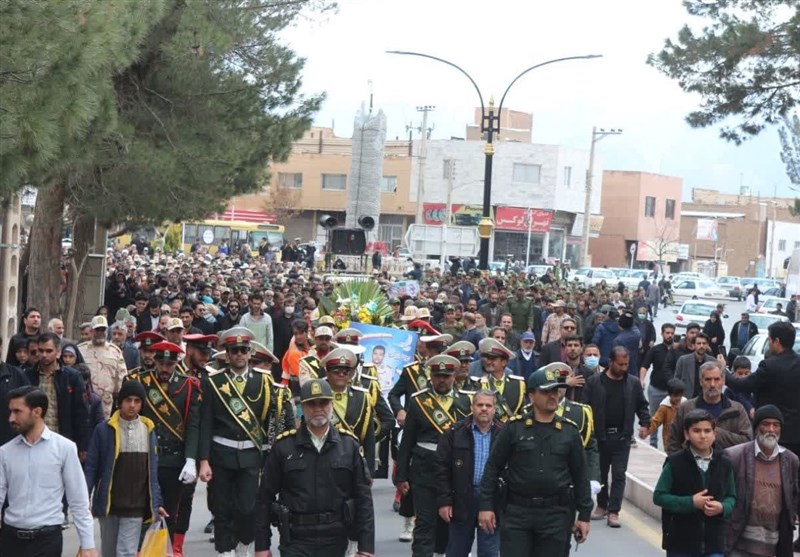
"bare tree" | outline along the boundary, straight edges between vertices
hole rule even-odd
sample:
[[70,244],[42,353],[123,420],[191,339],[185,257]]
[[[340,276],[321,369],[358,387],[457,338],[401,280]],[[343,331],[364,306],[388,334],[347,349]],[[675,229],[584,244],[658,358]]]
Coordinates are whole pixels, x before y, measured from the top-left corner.
[[262,209],[267,213],[275,216],[277,223],[284,223],[293,217],[299,215],[302,211],[300,204],[302,190],[298,188],[291,188],[273,183],[268,186],[266,198],[262,204]]
[[655,237],[651,240],[642,243],[656,256],[656,260],[659,264],[665,262],[665,258],[668,254],[675,253],[678,240],[679,240],[679,233],[677,221],[669,219],[665,219],[660,223],[656,223],[656,232]]

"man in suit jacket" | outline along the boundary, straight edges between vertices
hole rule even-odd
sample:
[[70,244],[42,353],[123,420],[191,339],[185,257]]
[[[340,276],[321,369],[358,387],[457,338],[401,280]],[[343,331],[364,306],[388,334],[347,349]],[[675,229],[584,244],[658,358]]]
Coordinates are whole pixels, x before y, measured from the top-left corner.
[[682,381],[686,387],[685,394],[686,398],[694,398],[698,396],[702,393],[702,389],[700,385],[699,374],[700,367],[706,362],[716,360],[710,354],[710,338],[703,332],[697,334],[694,340],[694,351],[677,359],[674,376]]
[[543,346],[537,359],[537,364],[541,367],[554,362],[566,362],[565,349],[565,340],[567,336],[575,335],[577,330],[577,322],[573,319],[568,317],[563,320],[560,325],[560,330],[561,334],[560,339],[548,343]]

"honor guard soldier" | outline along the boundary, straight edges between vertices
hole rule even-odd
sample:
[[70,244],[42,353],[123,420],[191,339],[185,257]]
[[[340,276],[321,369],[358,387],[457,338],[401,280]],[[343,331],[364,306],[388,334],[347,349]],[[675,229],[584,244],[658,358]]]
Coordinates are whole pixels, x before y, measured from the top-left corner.
[[206,366],[215,347],[220,339],[217,335],[191,334],[183,337],[186,346],[185,350],[186,354],[182,361],[178,365],[178,371],[183,374],[198,378],[207,373]]
[[137,335],[133,340],[139,344],[140,366],[131,370],[128,374],[144,370],[155,370],[155,353],[151,347],[155,344],[166,340],[163,336],[153,331],[146,331]]
[[468,416],[471,411],[469,397],[453,389],[455,370],[461,365],[457,359],[446,355],[437,355],[427,360],[424,364],[430,375],[430,386],[412,395],[408,408],[408,413],[399,450],[397,476],[398,487],[404,494],[412,490],[415,519],[411,554],[415,557],[430,557],[434,553],[444,553],[447,543],[447,525],[438,515],[438,507],[436,501],[436,488],[433,473],[436,467],[436,456],[437,444],[442,434],[462,418]]
[[[543,557],[553,557],[562,555],[572,533],[579,544],[586,540],[590,529],[590,516],[593,506],[584,450],[578,430],[557,415],[560,381],[559,374],[551,370],[539,369],[528,380],[528,395],[532,408],[529,413],[511,418],[499,432],[485,467],[481,485],[479,526],[491,534],[497,527],[496,511],[501,511],[503,515],[500,525],[500,547],[503,555]],[[505,490],[499,482],[501,473],[505,479]],[[574,510],[578,511],[578,520],[574,519]]]
[[464,390],[469,391],[480,387],[476,385],[469,379],[469,366],[473,359],[473,355],[476,350],[475,346],[469,341],[459,341],[454,343],[445,350],[445,354],[453,357],[459,360],[461,365],[456,371],[454,387],[459,390]]
[[308,355],[301,359],[298,379],[301,386],[307,381],[311,379],[324,377],[324,371],[320,369],[320,360],[326,356],[334,347],[332,341],[334,333],[330,327],[323,325],[316,327],[314,333],[314,345]]
[[224,332],[221,340],[227,352],[228,364],[220,370],[211,371],[202,379],[203,399],[201,409],[199,455],[200,463],[200,479],[206,481],[213,480],[209,486],[213,500],[215,548],[219,556],[230,557],[248,555],[254,538],[253,514],[260,473],[264,457],[276,435],[294,427],[294,417],[288,389],[275,384],[270,372],[249,366],[250,344],[254,334],[245,327],[235,327]]
[[351,383],[358,359],[349,347],[342,346],[335,349],[322,359],[321,364],[326,370],[326,379],[330,385],[334,395],[333,410],[333,424],[340,429],[344,429],[356,436],[364,449],[368,470],[372,476],[375,470],[375,445],[389,433],[395,422],[392,414],[384,401],[380,411],[371,403],[369,390]]
[[279,435],[267,459],[258,493],[256,520],[256,557],[271,557],[271,524],[278,524],[281,557],[343,557],[347,548],[349,536],[355,537],[358,545],[356,557],[373,557],[374,551],[375,523],[369,474],[357,439],[347,431],[332,426],[333,396],[329,383],[320,379],[311,379],[300,388],[304,419],[300,427]]
[[[359,359],[353,380],[354,384],[358,384],[370,390],[374,394],[375,388],[380,396],[380,386],[377,382],[378,376],[377,369],[373,364],[364,362],[361,356],[367,349],[359,343],[364,335],[356,329],[349,328],[341,330],[335,335],[334,340],[338,346],[348,346]],[[372,381],[376,382],[374,386]]]
[[479,378],[473,377],[472,381],[478,384],[479,388],[495,392],[497,396],[497,402],[496,419],[505,423],[512,417],[523,413],[526,402],[526,391],[524,378],[514,375],[507,375],[504,371],[509,360],[514,354],[498,341],[492,338],[485,338],[479,344],[479,349],[486,371],[485,375]]
[[253,367],[265,370],[271,370],[272,365],[279,362],[279,359],[267,348],[263,344],[251,340],[250,346],[251,346],[250,362]]
[[125,378],[143,384],[147,395],[140,413],[154,422],[159,454],[158,479],[165,507],[168,513],[167,524],[171,537],[174,557],[182,557],[185,534],[189,527],[197,470],[196,464],[199,435],[199,416],[201,397],[200,382],[197,378],[185,375],[177,371],[176,366],[183,352],[179,346],[167,341],[163,341],[150,346],[155,355],[156,369],[133,371]]
[[389,405],[402,427],[406,418],[406,411],[400,400],[403,396],[407,407],[411,395],[428,387],[427,367],[423,363],[433,356],[440,355],[452,341],[452,336],[447,334],[433,334],[419,337],[417,346],[418,356],[417,361],[408,364],[403,367],[399,377],[388,396]]

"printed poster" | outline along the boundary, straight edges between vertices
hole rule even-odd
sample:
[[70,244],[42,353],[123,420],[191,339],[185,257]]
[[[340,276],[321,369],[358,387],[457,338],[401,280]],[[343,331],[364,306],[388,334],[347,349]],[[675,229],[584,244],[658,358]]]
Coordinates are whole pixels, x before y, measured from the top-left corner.
[[366,348],[363,357],[366,363],[376,364],[382,395],[386,397],[401,373],[403,366],[413,361],[415,356],[418,336],[416,332],[368,324],[351,323],[351,327],[357,329],[364,335],[359,344]]

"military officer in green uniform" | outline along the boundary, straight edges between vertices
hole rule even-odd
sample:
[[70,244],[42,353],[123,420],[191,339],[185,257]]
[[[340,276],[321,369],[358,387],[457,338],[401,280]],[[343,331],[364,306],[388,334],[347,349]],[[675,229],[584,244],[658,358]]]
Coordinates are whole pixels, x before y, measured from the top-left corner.
[[454,357],[460,361],[461,365],[456,371],[454,387],[460,390],[473,390],[477,385],[469,378],[469,366],[473,359],[473,355],[477,348],[470,341],[458,341],[449,346],[445,351],[445,354]]
[[321,366],[325,369],[326,375],[325,379],[330,385],[333,392],[333,423],[337,428],[346,430],[357,437],[364,450],[368,470],[372,476],[375,469],[375,453],[376,443],[383,439],[390,431],[394,424],[394,418],[385,402],[379,411],[372,403],[369,391],[363,387],[350,383],[357,364],[357,357],[348,346],[341,346],[328,353],[321,361]]
[[215,548],[219,556],[234,557],[235,553],[247,554],[254,539],[253,517],[255,498],[264,457],[276,436],[294,426],[294,414],[291,404],[289,390],[275,383],[270,372],[249,366],[250,343],[254,333],[243,327],[235,327],[224,332],[222,342],[226,351],[228,364],[220,370],[211,370],[202,380],[203,397],[200,420],[200,437],[198,455],[200,462],[199,478],[204,481],[213,480],[209,487],[213,493]]
[[166,340],[163,336],[153,331],[145,331],[135,336],[133,341],[139,344],[139,352],[141,365],[130,370],[128,374],[144,370],[155,370],[155,353],[151,347],[155,344]]
[[437,445],[442,434],[459,420],[469,415],[471,411],[470,398],[453,388],[455,370],[461,365],[457,359],[446,355],[439,355],[429,358],[424,364],[430,376],[430,386],[412,395],[408,405],[408,413],[399,450],[397,477],[398,487],[404,495],[412,489],[414,511],[416,519],[413,532],[412,553],[413,557],[430,557],[435,553],[444,553],[447,543],[447,524],[439,517],[433,471],[435,470]]
[[472,377],[471,379],[477,388],[491,391],[496,393],[497,401],[496,420],[505,423],[512,417],[522,413],[527,402],[526,395],[525,381],[523,377],[505,374],[505,369],[508,362],[515,355],[498,341],[492,338],[484,338],[479,344],[479,349],[486,373],[481,377]]
[[332,427],[333,394],[328,383],[320,379],[311,379],[301,387],[300,394],[304,417],[301,426],[278,437],[267,459],[259,490],[256,514],[256,557],[271,557],[271,523],[277,522],[280,535],[280,557],[343,557],[348,544],[348,537],[352,537],[357,543],[356,557],[372,557],[375,551],[374,542],[375,535],[374,512],[369,474],[357,439],[345,429]]
[[142,408],[142,415],[152,420],[155,425],[159,456],[158,479],[164,502],[164,508],[168,511],[167,524],[173,543],[173,553],[175,557],[183,557],[183,543],[189,524],[192,507],[192,501],[197,475],[197,455],[199,436],[199,414],[201,399],[200,380],[178,372],[176,367],[183,350],[178,346],[166,340],[149,346],[155,357],[156,370],[143,369],[133,370],[126,376],[126,381],[138,381],[144,386],[147,396]]
[[206,373],[206,365],[208,364],[210,356],[218,342],[218,335],[191,334],[183,336],[183,340],[186,344],[186,355],[178,364],[177,368],[180,373],[194,377],[199,378]]
[[[494,532],[498,525],[496,511],[503,511],[500,523],[501,551],[503,555],[543,557],[552,557],[562,555],[572,533],[580,544],[587,539],[590,528],[590,514],[593,507],[588,472],[581,437],[578,429],[557,415],[559,388],[563,383],[558,372],[542,369],[533,373],[528,381],[528,395],[532,408],[529,413],[511,418],[500,431],[485,467],[481,487],[479,526],[488,532]],[[507,501],[503,502],[499,482],[502,472],[507,483]],[[574,519],[574,509],[578,511],[578,520]]]

